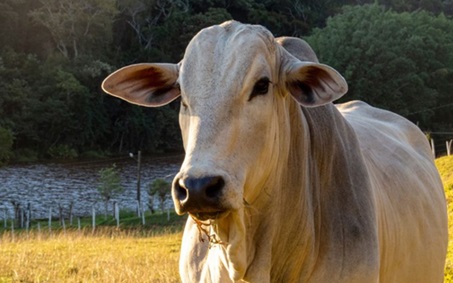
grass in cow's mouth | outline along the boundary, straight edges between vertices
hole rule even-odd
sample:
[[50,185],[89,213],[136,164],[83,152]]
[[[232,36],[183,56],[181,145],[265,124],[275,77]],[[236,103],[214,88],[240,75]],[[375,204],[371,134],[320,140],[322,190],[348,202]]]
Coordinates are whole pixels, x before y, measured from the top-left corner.
[[217,234],[210,234],[208,230],[211,225],[212,225],[211,222],[207,223],[204,223],[192,215],[190,215],[196,224],[199,231],[199,240],[204,243],[205,239],[203,239],[203,233],[208,238],[209,246],[209,248],[216,244],[226,245],[226,243],[217,238]]

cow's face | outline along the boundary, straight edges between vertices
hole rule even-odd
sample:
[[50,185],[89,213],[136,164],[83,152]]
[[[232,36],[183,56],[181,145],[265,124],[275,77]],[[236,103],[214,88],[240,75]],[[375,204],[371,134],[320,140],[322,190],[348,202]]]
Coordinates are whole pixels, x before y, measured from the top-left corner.
[[347,88],[344,79],[330,67],[312,62],[302,62],[292,56],[279,45],[268,31],[261,27],[244,25],[234,22],[229,22],[203,30],[193,38],[186,50],[183,60],[178,64],[139,64],[123,68],[109,76],[103,83],[103,88],[107,92],[136,104],[147,106],[161,106],[181,96],[180,123],[186,156],[179,172],[173,181],[172,194],[176,210],[179,214],[188,213],[201,220],[220,218],[248,203],[252,203],[259,196],[264,185],[272,173],[281,155],[279,151],[287,137],[281,137],[281,129],[287,127],[288,113],[288,92],[303,106],[311,107],[328,103],[345,93]]

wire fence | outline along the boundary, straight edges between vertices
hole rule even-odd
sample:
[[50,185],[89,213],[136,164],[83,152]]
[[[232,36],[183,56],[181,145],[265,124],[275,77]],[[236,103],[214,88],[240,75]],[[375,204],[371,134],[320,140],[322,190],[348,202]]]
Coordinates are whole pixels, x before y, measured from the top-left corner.
[[[27,231],[32,228],[40,230],[45,228],[49,230],[56,229],[65,229],[69,227],[80,229],[82,228],[82,219],[86,227],[88,219],[92,220],[88,223],[94,231],[97,225],[100,221],[104,224],[106,220],[114,220],[116,226],[120,228],[121,222],[121,215],[126,215],[125,218],[130,218],[132,214],[135,218],[139,217],[141,225],[146,225],[146,215],[150,216],[158,211],[161,213],[167,214],[167,221],[170,221],[170,216],[172,208],[171,200],[165,198],[164,203],[151,204],[149,203],[137,203],[134,212],[129,209],[123,210],[120,203],[116,201],[112,201],[107,203],[94,203],[90,211],[82,214],[73,213],[74,203],[67,206],[58,204],[56,207],[48,207],[47,212],[47,217],[35,217],[34,211],[32,203],[28,203],[24,205],[17,201],[13,201],[9,204],[5,203],[0,207],[0,226],[5,230],[25,229]],[[160,207],[157,211],[156,207]]]
[[[453,139],[447,140],[437,139],[431,138],[430,140],[430,144],[432,151],[434,157],[440,157],[444,155],[448,156],[453,154]],[[442,142],[445,141],[445,143]]]

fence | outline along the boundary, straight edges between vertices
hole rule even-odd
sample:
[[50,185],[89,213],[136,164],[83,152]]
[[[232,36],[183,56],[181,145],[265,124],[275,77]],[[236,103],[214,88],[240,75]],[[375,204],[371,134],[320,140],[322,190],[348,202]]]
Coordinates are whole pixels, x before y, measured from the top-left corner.
[[[437,152],[444,152],[443,150],[443,146],[438,144],[436,145],[435,141],[432,137],[430,140],[430,144],[433,156],[436,157],[438,157]],[[449,140],[446,140],[445,144],[446,148],[446,152],[447,156],[450,156],[453,152],[453,139]]]
[[[120,204],[116,201],[111,202],[111,210],[102,209],[99,204],[92,205],[91,212],[83,215],[74,215],[73,210],[75,204],[71,203],[66,207],[59,204],[55,207],[48,207],[48,217],[45,219],[41,217],[37,218],[33,218],[33,207],[31,203],[24,205],[16,201],[11,201],[11,205],[10,207],[4,204],[1,208],[1,217],[4,230],[24,229],[27,231],[32,228],[39,230],[43,228],[42,223],[47,223],[47,228],[50,231],[55,228],[66,229],[68,225],[80,230],[82,227],[82,223],[81,219],[91,218],[91,226],[94,232],[99,221],[98,216],[104,215],[104,221],[108,215],[112,216],[116,223],[116,227],[120,227],[121,221]],[[135,211],[132,213],[137,215],[142,225],[146,225],[146,213],[152,215],[155,211],[151,205],[137,204]],[[169,201],[167,200],[165,205],[159,206],[164,209],[161,213],[167,213],[167,221],[170,221],[170,210]],[[74,219],[77,219],[77,226],[74,225]],[[34,223],[35,227],[32,227],[32,223]],[[11,214],[11,206],[13,212]],[[55,226],[56,220],[58,224]]]

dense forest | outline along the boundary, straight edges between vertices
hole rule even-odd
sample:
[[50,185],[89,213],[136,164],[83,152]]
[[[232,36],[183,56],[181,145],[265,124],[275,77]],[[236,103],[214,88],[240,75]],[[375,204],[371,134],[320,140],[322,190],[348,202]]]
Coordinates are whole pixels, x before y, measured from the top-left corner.
[[188,41],[202,28],[231,19],[264,25],[276,36],[286,35],[302,37],[308,41],[319,55],[320,61],[331,65],[341,72],[349,82],[350,90],[343,100],[360,99],[401,114],[419,125],[424,131],[433,133],[452,132],[453,125],[453,0],[304,0],[52,0],[0,0],[0,163],[30,161],[45,158],[59,158],[92,157],[105,154],[117,154],[131,151],[164,152],[181,150],[179,127],[177,123],[178,102],[156,109],[134,106],[104,94],[100,88],[101,81],[111,72],[122,66],[139,62],[178,62],[182,57]]

